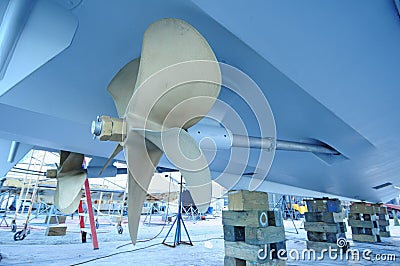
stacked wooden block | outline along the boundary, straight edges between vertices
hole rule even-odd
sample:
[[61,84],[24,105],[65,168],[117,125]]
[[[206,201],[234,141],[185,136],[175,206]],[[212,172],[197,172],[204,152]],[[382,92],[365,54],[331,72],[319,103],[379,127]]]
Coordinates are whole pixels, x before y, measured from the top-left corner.
[[66,235],[67,226],[65,225],[53,225],[55,226],[51,226],[47,227],[45,234],[47,236],[61,236]]
[[378,217],[375,206],[367,203],[362,202],[353,203],[350,207],[350,212],[348,218],[348,223],[352,230],[352,237],[353,241],[364,242],[370,242],[372,243],[377,242],[381,242],[380,234],[379,230]]
[[46,224],[48,224],[48,226],[45,232],[45,235],[48,236],[61,236],[66,235],[67,227],[65,224],[66,218],[66,216],[62,216],[48,215],[50,216],[46,216],[45,221]]
[[306,200],[308,210],[305,214],[305,220],[304,227],[307,232],[307,249],[312,249],[316,251],[320,251],[323,249],[328,249],[330,248],[335,249],[342,248],[344,252],[347,250],[348,246],[345,233],[346,231],[346,227],[342,210],[341,202],[337,199],[322,198],[320,199]]
[[228,194],[228,205],[229,211],[223,211],[222,219],[224,231],[225,249],[225,257],[224,266],[253,265],[286,265],[285,260],[279,260],[278,257],[282,258],[286,258],[286,249],[285,234],[282,217],[280,211],[269,211],[269,207],[268,194],[263,192],[239,191],[230,191]]
[[66,220],[66,216],[46,216],[44,223],[53,224],[64,224]]
[[387,207],[381,204],[376,204],[374,205],[378,220],[379,232],[380,237],[388,237],[392,236],[390,234],[389,224],[390,226],[389,219],[389,215],[387,209]]

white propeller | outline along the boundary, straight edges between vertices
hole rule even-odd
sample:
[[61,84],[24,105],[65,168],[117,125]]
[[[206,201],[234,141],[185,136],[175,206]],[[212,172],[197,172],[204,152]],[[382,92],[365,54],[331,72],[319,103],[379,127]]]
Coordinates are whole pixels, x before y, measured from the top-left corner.
[[180,171],[184,178],[199,211],[205,212],[210,203],[211,195],[211,177],[207,162],[196,142],[185,130],[194,125],[208,113],[219,95],[221,80],[221,72],[214,53],[202,35],[188,23],[178,19],[163,19],[151,24],[144,34],[141,57],[130,62],[121,69],[110,83],[108,89],[114,100],[120,118],[113,118],[105,116],[100,117],[92,124],[92,132],[101,140],[111,140],[119,142],[110,161],[118,152],[123,147],[129,170],[128,205],[129,230],[132,242],[136,243],[138,225],[142,208],[152,176],[161,157],[164,153],[167,157]]
[[[83,170],[82,166],[84,158],[83,154],[76,153],[64,151],[60,151],[60,165],[56,172],[57,184],[56,190],[54,198],[54,202],[58,209],[62,212],[66,214],[73,213],[78,207],[81,197],[81,190],[87,177],[87,173]],[[51,169],[46,176],[51,177]]]

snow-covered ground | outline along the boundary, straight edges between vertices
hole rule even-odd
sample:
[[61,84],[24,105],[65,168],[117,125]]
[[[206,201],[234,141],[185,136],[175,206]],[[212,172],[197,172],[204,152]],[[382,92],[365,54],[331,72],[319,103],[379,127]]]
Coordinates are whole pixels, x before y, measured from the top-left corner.
[[[4,256],[0,265],[223,265],[224,255],[224,248],[222,224],[220,214],[216,217],[208,216],[205,221],[184,220],[194,246],[181,245],[175,248],[171,248],[161,244],[169,229],[169,225],[163,227],[160,216],[153,216],[152,221],[155,224],[149,225],[140,224],[138,240],[144,240],[154,237],[161,231],[155,239],[145,242],[140,242],[135,246],[131,246],[126,222],[123,225],[124,231],[121,235],[117,233],[115,225],[111,225],[106,217],[101,217],[98,231],[99,249],[94,251],[89,237],[88,242],[82,245],[79,230],[78,221],[76,217],[72,220],[68,216],[67,223],[68,228],[66,236],[44,236],[45,228],[42,224],[31,224],[31,234],[22,241],[15,242],[9,228],[0,226],[0,253]],[[400,227],[395,227],[391,225],[390,229],[392,234],[391,238],[383,238],[383,242],[378,244],[371,244],[352,242],[351,233],[347,231],[347,237],[351,244],[351,248],[363,250],[370,249],[376,254],[397,254],[396,262],[374,262],[363,260],[359,261],[335,260],[326,258],[322,261],[296,261],[290,258],[286,265],[368,265],[374,263],[381,265],[397,265],[400,261]],[[306,233],[302,227],[302,221],[294,221],[299,232],[297,235],[292,221],[285,221],[285,226],[288,251],[295,249],[301,251],[306,248]],[[174,229],[167,241],[171,242],[175,233]],[[186,235],[182,234],[182,240],[186,240]],[[42,222],[39,219],[33,222]]]

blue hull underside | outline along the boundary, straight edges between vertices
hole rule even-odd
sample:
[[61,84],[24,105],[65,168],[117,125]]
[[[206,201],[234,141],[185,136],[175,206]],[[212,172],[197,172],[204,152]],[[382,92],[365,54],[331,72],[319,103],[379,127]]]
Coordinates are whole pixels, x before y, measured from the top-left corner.
[[[258,190],[304,195],[310,191],[374,202],[387,201],[399,195],[400,179],[399,99],[400,39],[400,18],[394,0],[371,1],[357,0],[322,1],[318,0],[304,1],[213,1],[209,0],[177,1],[72,1],[76,6],[52,6],[64,1],[38,0],[25,25],[19,41],[30,43],[27,50],[22,43],[15,46],[3,78],[0,82],[0,139],[1,153],[7,154],[11,140],[21,142],[24,147],[38,146],[48,149],[63,149],[100,157],[108,157],[116,144],[93,140],[90,130],[91,121],[99,114],[117,116],[113,101],[106,89],[113,76],[128,62],[140,56],[142,37],[147,27],[156,20],[168,17],[180,18],[191,24],[206,38],[219,61],[238,68],[255,81],[268,101],[274,116],[278,139],[300,142],[322,142],[340,152],[341,156],[321,156],[310,153],[277,150],[271,168],[265,177],[262,163],[258,159],[260,150],[251,150],[242,178],[235,188],[246,188],[251,176],[266,180]],[[251,136],[260,136],[256,119],[244,101],[224,87],[218,99],[228,104],[239,114]],[[219,150],[210,166],[214,179],[226,186],[231,186],[238,174],[234,171],[221,175],[229,160],[231,150]],[[41,19],[48,21],[56,20],[57,16],[45,17],[47,7],[56,9],[64,19],[46,27],[39,27]],[[0,16],[4,16],[8,1],[0,3]],[[7,172],[11,165],[1,162],[1,174]],[[164,156],[159,166],[172,167]],[[59,35],[42,34],[48,27]],[[222,116],[222,122],[228,123],[231,118]],[[49,42],[49,50],[43,49]],[[121,153],[117,159],[125,159]]]

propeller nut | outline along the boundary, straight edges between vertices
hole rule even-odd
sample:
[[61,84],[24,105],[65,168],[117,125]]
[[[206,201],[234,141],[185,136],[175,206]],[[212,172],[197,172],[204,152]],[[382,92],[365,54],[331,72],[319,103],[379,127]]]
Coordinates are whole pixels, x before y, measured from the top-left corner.
[[99,138],[99,140],[104,141],[108,141],[106,140],[121,142],[125,139],[126,134],[124,132],[124,120],[119,118],[116,118],[108,116],[102,116],[97,118],[97,120],[92,122],[92,134],[93,134]]
[[96,120],[92,122],[91,129],[91,133],[95,136],[99,136],[101,134],[102,128],[102,122],[101,117],[97,117],[97,119]]

